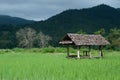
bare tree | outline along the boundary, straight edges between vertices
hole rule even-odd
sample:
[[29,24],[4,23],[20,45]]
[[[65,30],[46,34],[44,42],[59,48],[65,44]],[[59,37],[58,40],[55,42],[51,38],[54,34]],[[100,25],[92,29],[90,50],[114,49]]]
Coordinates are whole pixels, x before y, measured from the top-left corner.
[[19,42],[19,46],[29,48],[33,47],[34,42],[36,34],[36,31],[34,29],[30,28],[23,28],[25,29],[20,29],[20,30],[16,32],[16,38],[17,38]]
[[48,46],[48,42],[52,39],[50,36],[46,35],[41,32],[40,31],[37,35],[36,40],[37,38],[38,46],[40,47],[44,47]]

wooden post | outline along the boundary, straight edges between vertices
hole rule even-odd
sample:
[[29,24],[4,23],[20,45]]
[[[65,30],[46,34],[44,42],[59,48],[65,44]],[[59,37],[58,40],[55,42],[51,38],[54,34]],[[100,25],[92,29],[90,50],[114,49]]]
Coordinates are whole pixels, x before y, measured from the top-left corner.
[[80,58],[80,46],[78,46],[77,57],[78,58]]
[[89,44],[89,57],[91,58],[92,57],[91,54],[91,46]]
[[102,46],[99,46],[99,53],[100,57],[103,57]]
[[69,57],[69,44],[67,47],[67,57]]

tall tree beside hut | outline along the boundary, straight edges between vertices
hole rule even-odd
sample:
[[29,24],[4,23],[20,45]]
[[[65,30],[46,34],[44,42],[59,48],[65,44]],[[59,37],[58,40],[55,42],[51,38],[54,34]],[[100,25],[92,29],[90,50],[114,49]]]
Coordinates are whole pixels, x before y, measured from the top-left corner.
[[99,35],[99,34],[103,36],[105,35],[105,30],[106,29],[102,28],[101,29],[95,32],[94,33],[94,34]]
[[81,29],[81,30],[78,31],[77,34],[86,34],[86,32]]
[[108,38],[111,43],[110,49],[119,50],[120,50],[120,29],[114,28],[115,29],[110,29],[110,34],[109,32]]

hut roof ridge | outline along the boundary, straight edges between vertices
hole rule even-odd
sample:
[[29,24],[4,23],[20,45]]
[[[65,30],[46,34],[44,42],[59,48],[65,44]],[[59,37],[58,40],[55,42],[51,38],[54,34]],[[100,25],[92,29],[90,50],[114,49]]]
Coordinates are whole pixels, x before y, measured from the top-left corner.
[[[105,38],[100,35],[88,34],[77,34],[71,33],[67,33],[66,37],[67,36],[71,39],[71,43],[72,42],[76,45],[106,45],[111,44],[106,40],[105,39]],[[64,45],[64,42],[68,40],[64,39],[66,38],[65,36],[61,42],[61,45],[63,41],[63,43]],[[66,45],[67,43],[68,42],[65,43]]]

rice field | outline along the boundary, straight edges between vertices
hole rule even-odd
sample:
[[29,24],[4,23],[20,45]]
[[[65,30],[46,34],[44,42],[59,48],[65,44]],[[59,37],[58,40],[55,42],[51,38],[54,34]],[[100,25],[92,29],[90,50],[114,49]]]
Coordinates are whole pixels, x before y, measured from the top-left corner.
[[46,54],[38,53],[20,52],[9,52],[2,54],[0,54],[0,80],[120,80],[120,52],[114,51],[105,51],[105,57],[101,59],[67,59],[65,53],[60,53],[52,54],[48,53]]

